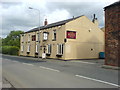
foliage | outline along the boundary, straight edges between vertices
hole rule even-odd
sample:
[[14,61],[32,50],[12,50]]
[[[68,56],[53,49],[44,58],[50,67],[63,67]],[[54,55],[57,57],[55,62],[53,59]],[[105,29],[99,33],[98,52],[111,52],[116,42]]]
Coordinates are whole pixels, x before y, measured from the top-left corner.
[[2,53],[2,39],[0,37],[0,53]]
[[20,47],[20,34],[24,32],[22,31],[11,31],[9,35],[5,38],[2,40],[2,45],[4,46],[8,45],[6,46],[15,46]]
[[19,50],[20,46],[20,34],[25,33],[22,31],[11,31],[7,37],[3,39],[2,40],[2,48],[0,46],[0,49],[2,49],[2,52],[4,54],[14,55],[18,55]]
[[19,48],[16,46],[2,46],[2,53],[5,54],[14,55],[18,55]]

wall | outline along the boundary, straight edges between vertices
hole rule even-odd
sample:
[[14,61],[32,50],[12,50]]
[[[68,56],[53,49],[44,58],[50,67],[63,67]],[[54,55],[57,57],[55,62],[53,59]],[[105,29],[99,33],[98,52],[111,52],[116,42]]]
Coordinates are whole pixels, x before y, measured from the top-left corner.
[[66,32],[67,30],[76,31],[77,38],[75,39],[67,39],[67,43],[64,45],[66,45],[65,49],[66,53],[65,55],[65,59],[87,59],[98,58],[99,56],[99,52],[103,52],[104,50],[104,32],[99,28],[85,16],[83,16],[66,24]]
[[[35,41],[32,41],[32,35],[35,35],[37,33],[35,32],[31,32],[29,33],[25,33],[24,36],[21,36],[21,40],[20,40],[21,44],[22,47],[23,44],[24,48],[23,52],[21,51],[21,46],[20,48],[20,55],[27,56],[33,56],[34,58],[35,54]],[[30,53],[27,53],[28,45],[30,45]],[[29,40],[31,41],[28,41],[28,38],[30,34],[30,39]],[[23,42],[21,41],[23,39]]]
[[119,10],[120,6],[120,1],[118,5],[111,6],[106,8],[105,11],[105,37],[106,35],[105,40],[106,40],[105,45],[105,51],[106,53],[105,52],[106,57],[105,62],[106,65],[118,66],[118,63],[120,59],[120,44],[119,46],[120,42],[120,8]]

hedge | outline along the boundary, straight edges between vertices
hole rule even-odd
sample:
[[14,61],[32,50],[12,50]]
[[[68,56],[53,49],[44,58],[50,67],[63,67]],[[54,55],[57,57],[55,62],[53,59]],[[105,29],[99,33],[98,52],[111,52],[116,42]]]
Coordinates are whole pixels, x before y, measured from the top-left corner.
[[2,46],[2,53],[5,54],[14,55],[18,55],[19,49],[19,47],[15,46]]

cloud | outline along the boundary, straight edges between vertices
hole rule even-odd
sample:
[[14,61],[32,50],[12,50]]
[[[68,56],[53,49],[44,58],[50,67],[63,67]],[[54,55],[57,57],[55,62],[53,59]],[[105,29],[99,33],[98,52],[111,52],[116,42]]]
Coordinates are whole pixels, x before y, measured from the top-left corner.
[[104,10],[103,8],[108,5],[116,1],[114,0],[83,0],[85,1],[81,0],[0,0],[3,2],[1,3],[0,4],[0,10],[2,13],[2,14],[0,13],[0,23],[2,34],[0,37],[4,37],[12,30],[20,30],[27,31],[35,27],[38,27],[39,25],[39,14],[37,10],[28,9],[28,7],[32,7],[36,9],[40,10],[40,24],[42,27],[44,19],[46,18],[48,19],[48,23],[51,23],[67,19],[72,17],[75,16],[85,15],[86,16],[90,19],[91,19],[94,17],[91,15],[95,14],[98,19],[100,24],[99,26],[102,27],[104,26]]

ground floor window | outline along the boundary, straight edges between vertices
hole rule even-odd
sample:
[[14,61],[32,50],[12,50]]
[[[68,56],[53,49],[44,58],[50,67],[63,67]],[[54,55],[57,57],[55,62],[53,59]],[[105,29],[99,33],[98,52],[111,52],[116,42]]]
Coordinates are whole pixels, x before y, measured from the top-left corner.
[[22,44],[21,49],[22,53],[24,50],[24,46]]
[[38,53],[38,44],[36,44],[36,53]]
[[58,55],[62,55],[63,53],[63,44],[57,44],[57,53]]
[[30,45],[28,45],[27,50],[27,52],[30,52]]
[[51,54],[51,44],[48,44],[47,47],[47,54]]

